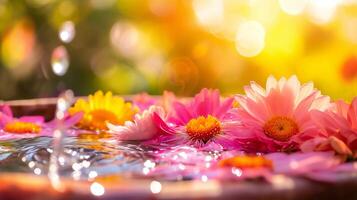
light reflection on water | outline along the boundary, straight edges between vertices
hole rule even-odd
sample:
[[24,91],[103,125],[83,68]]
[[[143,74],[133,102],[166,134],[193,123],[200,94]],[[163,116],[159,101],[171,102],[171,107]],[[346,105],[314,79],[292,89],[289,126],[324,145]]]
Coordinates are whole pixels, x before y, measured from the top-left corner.
[[[59,176],[69,178],[76,180],[87,180],[92,181],[98,178],[112,175],[130,178],[140,179],[144,178],[170,181],[200,179],[199,175],[201,171],[207,169],[211,164],[219,159],[220,154],[216,152],[210,152],[198,151],[193,148],[185,146],[180,147],[164,148],[142,146],[138,143],[120,142],[110,139],[92,139],[76,137],[65,137],[63,143],[63,151],[58,159],[59,167]],[[53,150],[52,145],[54,140],[49,137],[37,137],[30,139],[25,139],[6,141],[0,141],[0,172],[20,172],[29,173],[37,175],[46,175],[48,172],[50,156]]]
[[[64,149],[62,155],[66,158],[59,158],[60,166],[60,175],[68,177],[72,176],[75,180],[85,180],[90,179],[94,172],[98,176],[114,174],[119,174],[125,176],[129,176],[132,174],[141,174],[145,161],[151,157],[148,152],[136,144],[124,143],[110,143],[105,141],[80,139],[76,137],[68,137],[64,139]],[[50,156],[52,149],[52,138],[46,137],[36,137],[38,138],[6,141],[0,142],[0,172],[23,172],[36,174],[40,172],[41,176],[47,174]]]

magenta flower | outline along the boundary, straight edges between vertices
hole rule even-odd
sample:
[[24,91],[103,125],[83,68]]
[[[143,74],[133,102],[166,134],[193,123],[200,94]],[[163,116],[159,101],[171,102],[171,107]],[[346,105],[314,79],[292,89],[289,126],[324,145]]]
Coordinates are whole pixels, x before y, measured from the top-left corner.
[[356,153],[357,149],[357,98],[355,98],[350,105],[346,103],[341,100],[334,103],[332,108],[327,111],[322,112],[320,111],[312,111],[312,118],[317,126],[321,129],[321,134],[317,137],[311,139],[302,144],[301,149],[304,151],[310,151],[333,150],[339,154],[348,155],[352,155]]
[[297,150],[301,143],[311,138],[317,137],[318,130],[315,126],[311,119],[311,110],[325,111],[330,105],[330,101],[329,97],[321,95],[319,91],[314,88],[312,83],[301,85],[296,76],[292,76],[288,80],[284,78],[277,80],[271,76],[267,79],[266,90],[254,82],[244,88],[247,95],[237,95],[235,99],[240,106],[236,110],[236,115],[242,122],[241,126],[236,127],[238,140],[237,141],[244,150],[256,152],[265,152],[286,151]]
[[192,99],[184,103],[177,101],[173,102],[171,111],[166,118],[164,118],[154,113],[154,120],[156,124],[165,134],[161,134],[159,137],[152,141],[151,143],[177,145],[191,145],[195,147],[211,150],[217,150],[235,148],[233,141],[234,137],[235,127],[240,122],[232,117],[229,112],[232,107],[233,98],[229,98],[222,100],[218,90],[204,89]]
[[[232,156],[231,152],[227,152],[217,164],[205,172],[209,178],[215,178],[223,180],[236,180],[257,178],[261,177],[274,184],[278,184],[282,182],[276,179],[278,179],[296,176],[304,177],[319,181],[327,181],[336,180],[342,176],[350,175],[356,171],[356,164],[344,164],[342,158],[335,156],[333,152],[313,152],[303,153],[299,152],[291,154],[281,153],[274,153],[263,155],[247,155],[243,153]],[[281,175],[289,176],[286,177],[279,176]]]
[[[10,107],[8,105],[0,106],[0,140],[16,139],[37,137],[38,136],[52,136],[56,121],[54,120],[50,122],[46,123],[43,116],[23,116],[19,118],[14,117]],[[83,114],[79,113],[71,117],[67,116],[64,123],[65,127],[70,127],[79,121]],[[73,135],[76,133],[73,131],[69,131],[68,134]]]
[[296,176],[303,177],[318,181],[337,181],[343,177],[347,177],[356,172],[357,168],[356,163],[343,163],[343,158],[335,156],[333,152],[313,152],[303,153],[299,152],[290,154],[282,153],[276,153],[253,155],[235,151],[226,151],[215,154],[200,151],[195,148],[184,146],[179,146],[166,150],[157,153],[157,158],[145,165],[143,170],[143,174],[152,177],[170,179],[168,180],[189,179],[193,179],[205,181],[210,179],[217,180],[239,181],[239,180],[263,178],[267,181],[273,184],[281,184],[282,178],[289,179]]

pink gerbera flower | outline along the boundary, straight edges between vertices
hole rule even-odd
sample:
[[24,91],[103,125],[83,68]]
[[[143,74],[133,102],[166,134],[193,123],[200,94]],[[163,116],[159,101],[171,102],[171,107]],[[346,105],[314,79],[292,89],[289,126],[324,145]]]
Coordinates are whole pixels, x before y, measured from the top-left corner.
[[[53,132],[53,128],[55,128],[55,121],[50,122],[46,123],[43,116],[23,116],[18,118],[14,117],[10,107],[8,105],[0,106],[0,140],[17,139],[26,138],[30,138],[38,136],[52,136]],[[79,113],[71,117],[67,116],[65,119],[64,125],[67,127],[71,127],[72,126],[79,121],[82,115],[83,114]],[[71,135],[76,134],[73,132],[67,132]]]
[[124,140],[128,141],[133,140],[146,140],[151,139],[158,135],[159,134],[159,130],[158,129],[155,125],[153,119],[153,113],[156,113],[161,116],[164,116],[164,111],[162,107],[158,106],[151,106],[146,110],[140,113],[136,114],[135,115],[133,121],[127,121],[122,125],[114,125],[110,123],[107,123],[108,129],[109,127],[109,132],[113,134],[118,140]]
[[176,144],[183,144],[192,145],[196,147],[211,149],[228,149],[234,147],[233,141],[234,135],[234,126],[240,122],[230,116],[229,111],[232,107],[233,98],[228,98],[224,100],[221,99],[219,91],[215,90],[204,89],[192,99],[184,103],[176,101],[172,104],[172,110],[165,119],[156,114],[154,115],[155,123],[165,134],[163,134],[153,142],[161,144],[165,143]]
[[305,142],[302,146],[302,151],[323,150],[333,150],[340,154],[349,155],[353,155],[357,150],[357,98],[355,98],[350,105],[341,100],[335,102],[331,108],[327,111],[323,112],[319,111],[313,111],[312,113],[313,119],[316,125],[320,128],[322,133],[319,136]]
[[312,152],[304,153],[298,152],[290,154],[278,152],[263,155],[247,154],[243,152],[231,151],[225,151],[215,155],[209,154],[203,151],[199,151],[195,148],[185,147],[179,147],[172,149],[163,151],[158,153],[158,158],[154,160],[157,165],[155,164],[150,168],[144,168],[143,173],[146,175],[158,178],[163,178],[171,180],[183,179],[199,179],[206,181],[210,179],[219,180],[226,180],[231,181],[249,179],[263,178],[267,181],[273,184],[282,184],[282,178],[292,181],[288,176],[300,176],[319,181],[337,181],[343,177],[351,176],[356,170],[356,163],[349,163],[345,164],[339,156],[335,156],[334,152]]
[[237,132],[238,142],[243,149],[250,151],[254,151],[271,152],[280,151],[297,150],[300,144],[310,138],[316,137],[318,132],[311,119],[311,110],[316,110],[325,111],[330,105],[330,99],[326,96],[322,96],[320,92],[314,88],[312,83],[301,85],[296,76],[292,76],[288,80],[284,78],[277,80],[271,76],[267,79],[266,90],[254,82],[244,88],[247,95],[237,95],[235,99],[240,106],[236,110],[236,115],[242,122],[242,126],[237,127]]
[[133,121],[127,121],[122,125],[116,125],[109,123],[107,123],[108,128],[110,133],[114,135],[116,139],[128,141],[133,140],[148,140],[157,137],[160,133],[160,131],[154,123],[153,118],[153,114],[155,113],[164,119],[167,111],[171,110],[171,104],[174,99],[176,99],[173,93],[165,91],[160,99],[153,97],[145,93],[137,95],[133,97],[133,104],[139,107],[140,110],[139,113],[135,114]]

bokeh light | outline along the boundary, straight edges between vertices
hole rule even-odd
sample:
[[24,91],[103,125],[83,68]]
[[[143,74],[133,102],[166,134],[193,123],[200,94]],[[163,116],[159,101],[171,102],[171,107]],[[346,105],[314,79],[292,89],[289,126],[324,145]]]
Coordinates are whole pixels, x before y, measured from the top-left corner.
[[296,74],[302,82],[313,81],[318,88],[335,99],[342,98],[348,101],[357,93],[356,59],[357,55],[357,2],[346,0],[244,0],[240,1],[224,0],[170,0],[142,0],[138,1],[122,0],[90,0],[86,1],[28,0],[19,2],[11,1],[0,1],[1,58],[0,63],[0,99],[15,99],[54,96],[64,88],[72,88],[77,95],[85,95],[98,89],[111,90],[115,93],[128,94],[145,91],[151,94],[160,94],[165,90],[172,90],[179,95],[192,95],[203,87],[218,88],[224,93],[243,92],[243,86],[254,80],[261,83],[271,74],[278,77]]
[[113,25],[113,26],[110,33],[110,39],[113,46],[118,52],[120,55],[128,57],[133,56],[137,53],[138,53],[139,37],[139,33],[136,27],[133,25],[127,22],[118,22]]
[[209,26],[215,26],[220,24],[223,20],[224,16],[224,12],[223,1],[221,0],[194,0],[193,3],[193,7],[195,11],[198,20],[202,25]]
[[55,75],[62,76],[67,72],[69,65],[69,59],[67,51],[65,47],[63,46],[59,46],[54,49],[52,54],[51,61],[52,69]]
[[72,41],[75,36],[75,26],[73,22],[71,21],[67,21],[63,23],[59,31],[59,36],[60,40],[64,42],[64,43],[68,43]]
[[263,49],[265,45],[265,30],[264,28],[259,22],[255,21],[242,22],[238,29],[236,37],[236,47],[238,52],[243,56],[248,57],[252,57],[258,55]]
[[308,0],[279,0],[280,5],[283,11],[287,13],[288,14],[292,15],[296,15],[301,14],[304,10],[305,7],[308,2]]

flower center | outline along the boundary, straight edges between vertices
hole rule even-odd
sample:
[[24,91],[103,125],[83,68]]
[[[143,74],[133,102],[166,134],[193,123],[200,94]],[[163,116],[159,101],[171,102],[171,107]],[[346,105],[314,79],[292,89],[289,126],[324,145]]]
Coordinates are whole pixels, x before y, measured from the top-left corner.
[[187,123],[186,127],[186,131],[190,138],[194,140],[199,140],[204,142],[205,143],[209,141],[212,138],[217,135],[221,133],[221,127],[220,123],[217,118],[214,117],[210,115],[206,116],[208,117],[201,116],[197,118],[193,119],[192,119]]
[[248,168],[263,168],[263,167],[272,169],[272,164],[271,160],[264,158],[266,157],[261,156],[257,156],[241,155],[242,156],[237,156],[230,158],[221,160],[218,164],[221,167],[233,167],[245,169]]
[[25,122],[15,121],[17,122],[11,122],[6,124],[4,128],[4,131],[11,133],[19,134],[28,133],[38,133],[41,131],[41,127],[35,123]]
[[292,136],[298,133],[299,131],[298,125],[296,123],[293,119],[286,117],[278,116],[272,118],[266,122],[263,128],[264,129],[264,133],[269,137],[279,141],[285,141],[289,140]]
[[88,117],[88,124],[86,125],[83,124],[83,127],[92,130],[107,130],[107,122],[114,124],[120,124],[120,122],[117,116],[112,112],[108,110],[104,109],[97,109],[90,111],[87,117]]

